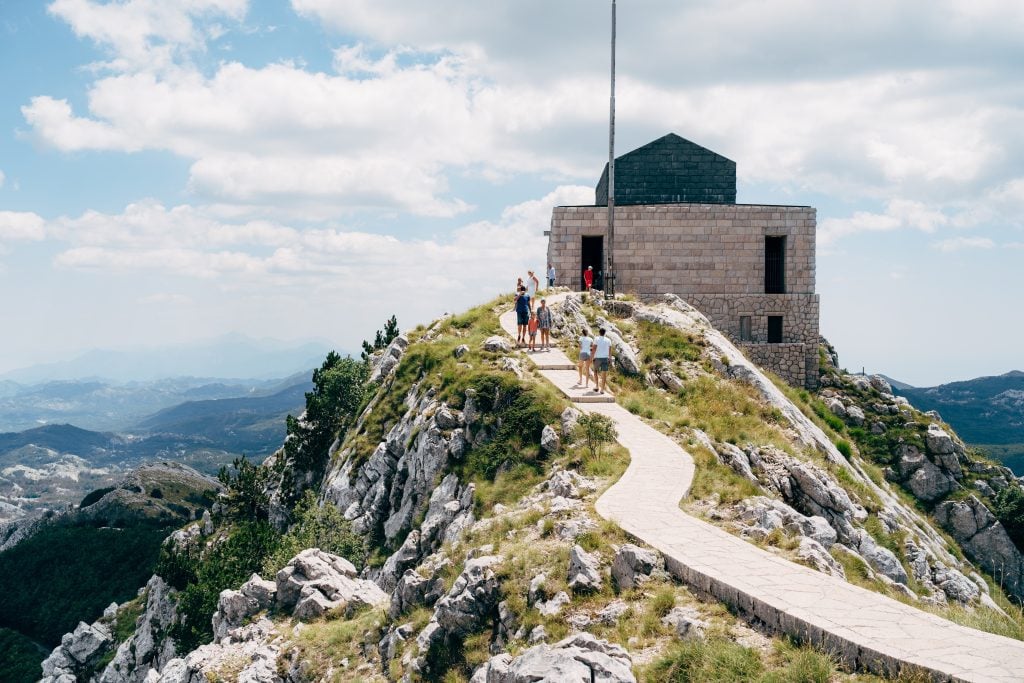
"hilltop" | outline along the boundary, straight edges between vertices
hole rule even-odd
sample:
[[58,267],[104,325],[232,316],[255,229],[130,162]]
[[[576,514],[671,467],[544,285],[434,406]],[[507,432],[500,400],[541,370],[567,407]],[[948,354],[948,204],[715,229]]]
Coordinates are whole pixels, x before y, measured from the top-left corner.
[[[77,630],[44,664],[44,673],[107,681],[140,680],[155,669],[161,681],[244,676],[257,680],[522,680],[563,667],[612,681],[701,679],[727,670],[734,679],[841,680],[840,660],[780,638],[755,618],[746,621],[716,602],[716,592],[682,584],[677,568],[598,515],[594,504],[627,466],[631,454],[609,442],[608,425],[572,404],[512,348],[497,319],[510,306],[507,297],[380,342],[368,365],[331,354],[315,374],[303,417],[289,421],[285,445],[259,467],[238,462],[209,524],[192,525],[172,536],[142,597]],[[1024,595],[1024,561],[1020,553],[1024,498],[1019,481],[1006,469],[973,455],[951,429],[896,395],[883,379],[846,376],[828,346],[821,349],[821,392],[798,391],[763,373],[693,309],[673,296],[659,302],[585,300],[571,295],[554,311],[556,336],[572,354],[572,341],[582,329],[606,327],[617,353],[611,382],[616,402],[693,456],[695,471],[684,509],[777,556],[950,619],[1019,639],[1024,631],[1014,600]],[[884,673],[885,659],[866,657],[855,665]],[[133,614],[134,630],[115,629],[124,614]]]

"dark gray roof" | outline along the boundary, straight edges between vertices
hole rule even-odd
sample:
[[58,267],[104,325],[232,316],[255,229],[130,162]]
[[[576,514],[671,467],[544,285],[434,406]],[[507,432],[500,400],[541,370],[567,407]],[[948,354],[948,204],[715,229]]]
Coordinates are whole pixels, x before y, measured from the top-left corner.
[[[670,133],[637,149],[616,158],[615,199],[617,205],[688,203],[732,204],[736,202],[736,162],[672,133]],[[596,190],[595,205],[607,205],[608,164],[606,164]]]

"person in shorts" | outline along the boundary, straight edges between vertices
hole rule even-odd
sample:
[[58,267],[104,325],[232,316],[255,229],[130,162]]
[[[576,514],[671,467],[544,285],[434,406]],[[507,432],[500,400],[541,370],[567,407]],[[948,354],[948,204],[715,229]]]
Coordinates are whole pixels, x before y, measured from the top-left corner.
[[595,391],[598,393],[604,393],[607,389],[607,375],[611,360],[611,341],[606,335],[606,330],[600,327],[598,337],[594,338],[593,345],[594,351],[593,358],[595,377]]
[[530,317],[530,298],[526,292],[526,288],[520,285],[515,302],[515,309],[517,317],[517,345],[526,344],[526,335]]
[[555,284],[556,275],[556,271],[553,265],[549,263],[547,271],[548,287],[553,288]]
[[536,312],[540,334],[540,343],[542,349],[550,349],[550,329],[552,324],[551,309],[546,306],[546,300],[542,298],[539,306]]
[[528,324],[529,340],[529,351],[536,351],[536,339],[539,325],[538,316],[531,312]]
[[581,384],[585,387],[589,386],[591,367],[591,355],[593,351],[593,338],[585,331],[580,337],[578,341],[579,345],[579,358],[578,365],[579,377],[577,385]]

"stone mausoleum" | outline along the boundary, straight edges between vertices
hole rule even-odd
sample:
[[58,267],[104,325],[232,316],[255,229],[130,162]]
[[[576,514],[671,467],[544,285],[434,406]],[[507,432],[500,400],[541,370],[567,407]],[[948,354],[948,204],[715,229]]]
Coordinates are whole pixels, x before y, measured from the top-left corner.
[[[815,291],[815,245],[816,211],[813,207],[736,204],[736,163],[674,134],[669,134],[616,159],[614,261],[616,291],[651,299],[668,292],[677,294],[702,312],[753,360],[797,386],[815,387],[818,375],[819,299]],[[556,267],[558,285],[583,288],[582,272],[590,265],[597,274],[595,286],[601,285],[607,245],[607,164],[592,206],[562,206],[554,208],[548,242],[548,261]]]

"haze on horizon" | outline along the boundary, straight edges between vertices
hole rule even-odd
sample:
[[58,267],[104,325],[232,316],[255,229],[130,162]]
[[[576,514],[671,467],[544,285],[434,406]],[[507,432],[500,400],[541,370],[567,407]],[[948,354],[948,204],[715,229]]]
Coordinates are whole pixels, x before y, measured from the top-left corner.
[[[195,0],[191,2],[56,0],[44,4],[0,2],[0,58],[9,66],[0,75],[0,289],[4,318],[0,370],[69,359],[86,350],[179,344],[235,332],[253,337],[329,339],[337,348],[355,349],[394,313],[405,328],[507,291],[528,266],[542,270],[551,206],[589,202],[607,154],[608,6],[576,0],[473,6],[452,2]],[[823,333],[837,347],[842,364],[922,386],[1020,369],[1023,324],[1012,298],[1024,289],[1024,86],[1018,77],[1024,33],[1024,6],[1011,0],[812,3],[808,0],[720,3],[652,1],[619,4],[617,153],[621,154],[671,131],[737,161],[740,203],[807,204],[818,208],[818,277]]]

